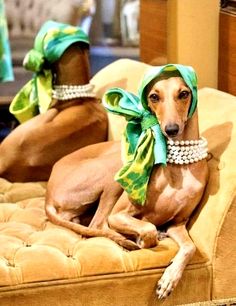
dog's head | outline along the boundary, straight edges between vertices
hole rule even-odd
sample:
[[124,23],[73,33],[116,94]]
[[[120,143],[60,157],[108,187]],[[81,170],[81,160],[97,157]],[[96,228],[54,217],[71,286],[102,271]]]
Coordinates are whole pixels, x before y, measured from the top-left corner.
[[[142,87],[141,96],[142,103],[145,108],[149,108],[156,116],[161,127],[163,134],[168,138],[174,138],[182,134],[185,125],[189,117],[191,117],[195,110],[197,102],[196,74],[192,68],[180,65],[168,65],[163,67],[163,69],[156,72],[154,71],[146,77],[146,83],[144,80],[144,86]],[[165,69],[165,67],[170,68],[172,69]]]

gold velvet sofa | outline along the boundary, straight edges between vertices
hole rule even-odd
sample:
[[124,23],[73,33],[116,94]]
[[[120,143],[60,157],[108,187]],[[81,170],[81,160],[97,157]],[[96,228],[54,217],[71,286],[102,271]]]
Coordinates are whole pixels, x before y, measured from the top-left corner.
[[[208,139],[211,157],[209,161],[210,175],[205,193],[200,205],[192,217],[188,226],[190,234],[197,247],[197,252],[185,271],[177,289],[165,300],[159,301],[155,295],[156,284],[168,264],[177,251],[177,245],[169,238],[165,238],[157,248],[127,252],[107,238],[95,238],[85,239],[65,228],[54,225],[47,220],[44,210],[44,201],[46,182],[12,183],[0,178],[0,306],[7,306],[81,306],[133,306],[156,305],[171,306],[236,297],[236,251],[236,166],[235,162],[236,150],[236,97],[210,88],[199,89],[199,108],[200,128],[202,135]],[[96,74],[92,80],[96,87],[97,94],[101,96],[108,87],[119,86],[133,92],[137,91],[139,80],[149,65],[123,58],[111,64]],[[124,123],[119,117],[109,115],[110,123],[109,139],[119,139]]]

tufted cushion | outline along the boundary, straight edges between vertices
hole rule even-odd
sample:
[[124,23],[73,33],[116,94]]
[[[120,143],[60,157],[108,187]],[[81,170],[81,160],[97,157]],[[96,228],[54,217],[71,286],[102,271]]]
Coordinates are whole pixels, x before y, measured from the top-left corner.
[[[76,291],[80,292],[79,300],[85,299],[83,303],[78,305],[132,305],[130,299],[133,301],[135,293],[140,288],[145,289],[142,300],[138,298],[136,305],[144,305],[142,301],[151,295],[155,301],[155,286],[163,271],[177,252],[177,246],[171,239],[167,238],[160,242],[158,247],[151,249],[146,249],[129,252],[121,248],[114,242],[106,238],[100,237],[85,239],[70,230],[50,223],[46,217],[44,207],[45,183],[12,183],[0,178],[0,305],[53,305],[60,295],[61,305],[77,305]],[[198,279],[207,280],[209,276],[209,259],[198,251],[188,268],[191,281]],[[72,291],[76,294],[72,302],[68,302],[67,297],[60,290],[52,300],[52,295],[59,286],[63,286],[63,290],[72,287]],[[115,290],[118,295],[116,302],[112,300],[111,290],[108,295],[101,298],[100,293],[108,286],[115,286]],[[209,288],[203,280],[202,285],[203,299],[207,299],[209,295]],[[49,296],[40,295],[40,290],[46,289],[51,290]],[[13,297],[17,297],[15,304],[9,304]],[[181,304],[181,294],[177,299]],[[132,293],[126,292],[129,287]],[[90,298],[87,304],[88,293]],[[93,291],[98,292],[93,296]],[[128,293],[129,299],[125,298]],[[39,291],[35,292],[36,287]],[[194,272],[197,266],[198,270]]]
[[156,253],[156,249],[131,252],[125,251],[115,243],[105,238],[98,238],[84,239],[71,231],[61,227],[53,225],[47,220],[44,209],[45,183],[10,183],[3,179],[0,179],[0,193],[1,197],[0,212],[0,286],[13,285],[31,282],[73,278],[84,276],[134,271],[148,269],[167,265],[176,252],[177,248],[175,244],[169,238],[162,241]]

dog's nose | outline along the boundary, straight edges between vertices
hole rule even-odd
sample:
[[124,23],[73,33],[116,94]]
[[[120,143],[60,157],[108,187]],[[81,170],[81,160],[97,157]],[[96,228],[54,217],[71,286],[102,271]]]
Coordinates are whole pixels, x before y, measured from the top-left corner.
[[179,126],[176,124],[169,124],[165,126],[165,131],[168,136],[173,137],[177,135],[179,130]]

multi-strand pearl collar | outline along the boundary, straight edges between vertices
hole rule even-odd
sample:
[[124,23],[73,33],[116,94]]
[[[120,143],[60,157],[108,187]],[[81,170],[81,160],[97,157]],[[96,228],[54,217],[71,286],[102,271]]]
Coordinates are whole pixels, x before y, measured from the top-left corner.
[[89,83],[85,85],[54,85],[54,87],[52,91],[52,96],[54,99],[61,100],[68,100],[78,98],[93,98],[95,97],[95,93],[93,91],[94,87],[95,86]]
[[167,140],[167,162],[170,163],[178,164],[182,165],[185,164],[189,164],[200,161],[208,156],[207,140],[202,137],[198,140],[191,140],[179,141]]

